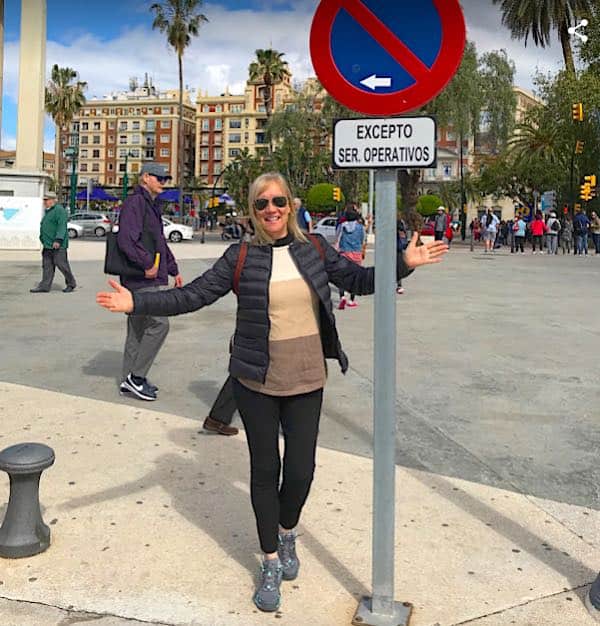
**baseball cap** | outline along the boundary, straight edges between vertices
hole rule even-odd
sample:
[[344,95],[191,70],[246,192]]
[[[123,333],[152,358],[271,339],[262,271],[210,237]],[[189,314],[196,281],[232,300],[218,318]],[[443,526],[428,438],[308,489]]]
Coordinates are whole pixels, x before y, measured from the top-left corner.
[[157,163],[145,163],[141,169],[140,174],[146,173],[154,176],[168,180],[172,179],[172,176],[168,174],[165,166],[161,164]]
[[46,199],[55,199],[57,198],[57,194],[53,191],[50,190],[46,190],[44,193],[43,198]]
[[445,213],[445,208],[443,206],[439,206],[437,209],[437,211],[444,211]]

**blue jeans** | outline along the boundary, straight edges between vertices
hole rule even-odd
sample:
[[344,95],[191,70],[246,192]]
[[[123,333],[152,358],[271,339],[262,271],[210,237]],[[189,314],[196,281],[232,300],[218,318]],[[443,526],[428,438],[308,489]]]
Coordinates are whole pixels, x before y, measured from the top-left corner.
[[600,254],[600,233],[592,233],[593,240],[596,254]]
[[576,234],[576,246],[575,250],[576,254],[583,254],[583,253],[587,254],[588,250],[588,237],[587,233],[583,234]]

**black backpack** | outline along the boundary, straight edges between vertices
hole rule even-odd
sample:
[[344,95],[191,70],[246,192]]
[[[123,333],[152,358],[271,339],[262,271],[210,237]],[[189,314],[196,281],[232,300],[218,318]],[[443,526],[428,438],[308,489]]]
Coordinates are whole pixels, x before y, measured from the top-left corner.
[[558,232],[560,228],[560,225],[557,219],[555,217],[551,225],[550,229],[555,232]]

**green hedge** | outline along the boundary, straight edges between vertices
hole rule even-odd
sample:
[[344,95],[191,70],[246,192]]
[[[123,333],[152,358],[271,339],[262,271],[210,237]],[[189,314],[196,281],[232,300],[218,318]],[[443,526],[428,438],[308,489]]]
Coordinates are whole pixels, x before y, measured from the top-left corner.
[[[336,185],[328,183],[319,183],[310,188],[307,195],[306,202],[306,206],[309,211],[322,212],[332,211],[336,209],[337,203],[333,199],[333,190]],[[339,204],[343,205],[344,201],[344,196],[342,192],[341,201]]]
[[441,198],[435,195],[423,195],[419,197],[417,202],[416,209],[418,213],[425,217],[430,216],[435,214],[439,206],[443,206],[443,202]]

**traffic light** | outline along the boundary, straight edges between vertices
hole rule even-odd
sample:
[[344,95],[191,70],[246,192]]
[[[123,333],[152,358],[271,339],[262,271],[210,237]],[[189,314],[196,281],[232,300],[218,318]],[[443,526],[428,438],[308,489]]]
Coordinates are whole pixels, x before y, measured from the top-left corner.
[[586,201],[587,201],[591,200],[592,196],[591,186],[590,183],[586,182],[580,186],[580,199]]
[[589,184],[591,188],[595,188],[596,186],[597,178],[596,180],[596,175],[586,175],[588,176],[584,176],[584,182],[589,183]]
[[575,154],[579,154],[583,153],[584,146],[584,142],[580,140],[577,140],[576,143],[575,150]]
[[582,122],[584,118],[583,113],[583,107],[582,103],[576,103],[572,105],[572,116],[573,120]]
[[334,187],[333,190],[333,200],[337,202],[340,202],[341,200],[341,191],[340,187]]

